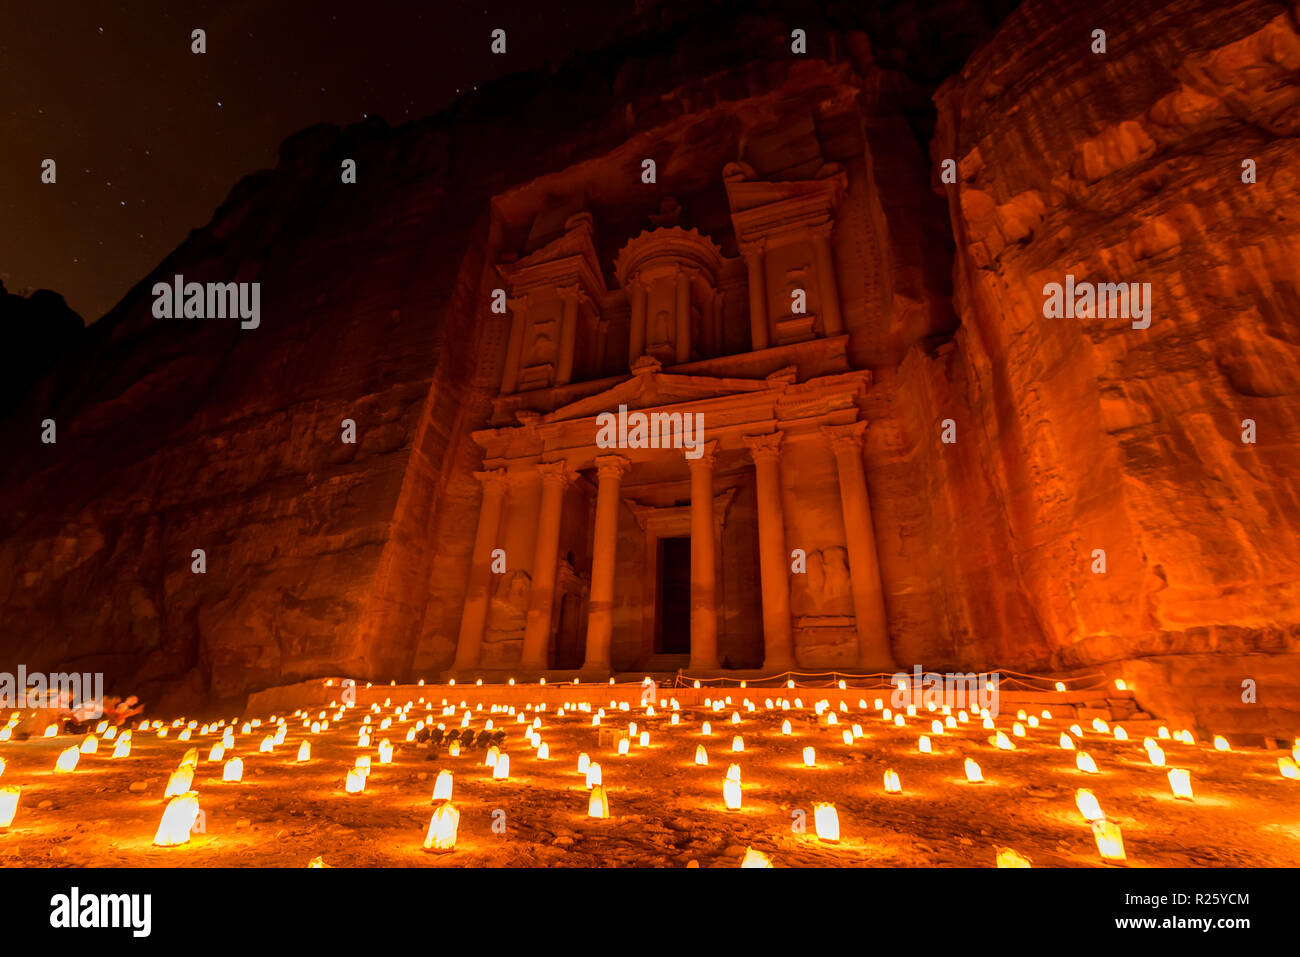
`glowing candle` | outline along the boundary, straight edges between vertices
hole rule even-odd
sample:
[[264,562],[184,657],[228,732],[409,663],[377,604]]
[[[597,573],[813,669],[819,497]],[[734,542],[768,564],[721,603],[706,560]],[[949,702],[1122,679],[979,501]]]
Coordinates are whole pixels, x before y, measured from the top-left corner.
[[348,770],[345,785],[345,789],[347,793],[352,794],[360,793],[364,790],[366,781],[366,774],[360,769],[355,767]]
[[600,786],[602,782],[602,777],[601,766],[597,763],[592,762],[588,767],[586,773],[586,786],[589,788]]
[[448,753],[450,757],[458,757],[460,753],[459,741],[451,742],[451,744],[448,749]]
[[1062,750],[1073,750],[1076,748],[1072,738],[1063,731],[1060,736],[1059,745]]
[[1026,737],[1026,731],[1024,725],[1018,721],[1013,724],[1012,733],[1018,737]]
[[498,758],[493,770],[493,780],[504,780],[509,778],[509,773],[510,761],[509,754],[502,753]]
[[701,734],[706,736],[711,734],[711,727],[709,722],[705,721],[702,725],[701,730]]
[[670,724],[674,726],[679,725],[680,721],[680,716],[678,713],[674,713],[671,715]]
[[540,760],[549,760],[549,747],[547,743],[543,742],[537,746],[537,758]]
[[741,808],[741,785],[739,780],[735,780],[728,778],[724,783],[723,792],[725,805],[728,810],[737,810]]
[[58,732],[58,728],[57,724],[49,724],[44,731],[44,737],[52,737],[56,736]]
[[1076,804],[1080,812],[1088,822],[1104,819],[1104,815],[1094,794],[1088,789],[1077,789],[1076,794]]
[[751,847],[747,847],[746,852],[740,864],[740,868],[772,868],[772,864],[769,858],[761,852],[755,850]]
[[377,750],[378,759],[380,764],[387,764],[391,763],[393,754],[393,747],[388,739],[383,739],[380,743]]
[[1067,689],[1063,682],[1055,682],[1055,690],[1058,692],[1063,692]]
[[590,764],[589,756],[584,752],[578,756],[578,765],[577,767],[578,773],[585,774]]
[[703,745],[698,745],[695,756],[695,765],[706,766],[708,763],[708,759],[706,750]]
[[310,743],[304,740],[300,745],[297,756],[297,761],[301,763],[309,761],[311,752]]
[[259,748],[259,753],[270,753],[273,751],[274,743],[272,736],[265,736],[261,742]]
[[1087,752],[1079,751],[1076,756],[1076,768],[1084,773],[1095,774],[1099,773],[1095,762]]
[[115,759],[129,756],[131,744],[131,740],[129,736],[125,735],[117,739],[112,756]]
[[58,758],[54,769],[56,773],[69,773],[73,771],[77,765],[80,755],[79,749],[75,746],[63,750]]
[[1113,822],[1103,819],[1092,821],[1092,828],[1099,852],[1104,860],[1113,861],[1122,861],[1126,859],[1120,826]]
[[840,830],[837,812],[834,804],[819,802],[814,802],[814,821],[816,835],[820,840],[831,843],[837,843],[840,838]]
[[451,801],[453,792],[453,777],[450,771],[444,769],[440,771],[435,782],[432,798],[434,802],[442,800]]
[[639,740],[639,747],[649,747],[649,732],[644,730],[640,733]]
[[225,763],[223,770],[223,782],[236,783],[242,781],[243,765],[242,759],[238,758],[232,758]]
[[1278,769],[1282,777],[1294,780],[1300,779],[1300,764],[1291,758],[1283,756],[1278,758]]
[[84,754],[89,754],[96,753],[98,748],[98,739],[92,734],[87,734],[83,739],[79,747],[80,752]]
[[1128,735],[1126,730],[1119,726],[1113,728],[1113,732],[1115,739],[1121,741],[1128,740]]
[[815,749],[810,746],[803,748],[803,762],[806,767],[815,767]]
[[1014,750],[1015,746],[1003,731],[997,731],[996,735],[993,742],[999,750]]
[[790,720],[786,719],[782,721],[781,732],[784,735],[790,735],[792,731]]
[[932,745],[929,736],[925,735],[921,735],[918,740],[918,752],[927,754],[932,753]]
[[732,748],[732,752],[744,752],[744,747],[743,738],[738,735],[733,737]]
[[630,748],[630,742],[628,738],[624,737],[619,740],[618,744],[617,753],[622,756],[626,756],[629,752]]
[[191,831],[199,815],[198,795],[192,790],[171,798],[165,810],[153,842],[157,846],[177,846],[186,844],[190,839]]
[[996,862],[998,868],[1031,868],[1031,861],[1012,848],[996,848]]
[[1109,728],[1106,722],[1099,718],[1094,718],[1092,722],[1092,728],[1099,733],[1104,734],[1108,733]]
[[965,761],[965,772],[969,783],[980,783],[984,781],[980,767],[977,762],[968,757]]
[[1165,765],[1165,752],[1158,746],[1153,744],[1152,746],[1146,749],[1149,761],[1152,766],[1161,767]]
[[459,812],[448,798],[437,802],[433,810],[428,830],[423,845],[423,850],[436,853],[444,853],[454,850],[460,816]]
[[10,826],[16,814],[17,805],[21,794],[21,787],[16,785],[0,787],[0,828],[6,828]]
[[1171,768],[1168,772],[1168,778],[1173,795],[1179,799],[1194,801],[1190,778],[1190,773],[1187,769]]
[[189,765],[184,765],[170,775],[169,781],[166,787],[164,797],[170,798],[190,791],[194,773],[194,768]]
[[596,784],[591,790],[589,801],[588,816],[597,819],[608,819],[610,815],[608,798],[605,790],[602,785]]
[[901,713],[894,716],[894,722],[895,726],[901,727],[905,726],[905,721],[904,717]]
[[1072,725],[1071,725],[1069,730],[1072,735],[1079,738],[1083,738],[1083,730],[1077,723]]
[[1231,751],[1231,748],[1227,739],[1222,736],[1215,736],[1213,739],[1213,745],[1215,750],[1224,752]]
[[894,794],[901,793],[901,783],[898,775],[894,770],[890,769],[884,773],[884,786],[886,793]]

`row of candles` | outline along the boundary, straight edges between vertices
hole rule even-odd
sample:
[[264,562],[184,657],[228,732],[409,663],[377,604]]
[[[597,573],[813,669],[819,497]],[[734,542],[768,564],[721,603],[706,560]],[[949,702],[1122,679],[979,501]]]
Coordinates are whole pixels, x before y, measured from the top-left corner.
[[[191,788],[199,750],[191,747],[170,779],[164,797],[170,799],[154,842],[162,847],[186,843],[198,813],[198,795]],[[434,793],[434,809],[424,847],[429,851],[453,850],[460,814],[451,801],[451,774],[444,770],[439,774]],[[1093,828],[1103,860],[1125,859],[1118,825],[1106,820],[1090,790],[1077,791],[1078,808]],[[601,780],[600,767],[582,754],[578,771],[587,775],[589,817],[608,819],[610,801]],[[820,841],[839,841],[838,812],[830,802],[814,803],[814,830]],[[56,774],[74,771],[81,754],[97,753],[99,738],[89,733],[79,745],[63,750],[56,761]],[[741,808],[740,767],[732,763],[723,786],[723,804],[729,811]],[[1194,801],[1189,770],[1170,767],[1167,775],[1174,797]],[[0,786],[0,827],[7,827],[14,819],[20,787]],[[370,756],[361,756],[347,773],[345,792],[361,793],[370,769]],[[509,756],[493,746],[484,759],[498,781],[509,778]],[[649,732],[632,723],[618,743],[618,754],[627,755],[634,736],[642,748],[649,745]],[[939,736],[971,718],[964,710],[955,718],[945,706],[946,721],[932,720],[931,734]],[[1000,750],[1014,750],[1016,746],[1004,731],[994,729],[991,716],[982,711],[983,726],[996,732],[988,741]],[[1287,778],[1300,778],[1300,744],[1298,740],[1292,757],[1278,758],[1279,771]],[[526,733],[541,760],[549,758],[549,746],[540,739],[541,718],[536,716]],[[233,722],[224,728],[222,742],[211,747],[208,761],[220,761],[233,745]],[[314,721],[303,710],[294,713],[313,734],[328,731],[330,721],[322,710]],[[282,718],[274,734],[264,737],[258,751],[266,753],[284,742],[288,727]],[[222,780],[236,783],[242,779],[243,761],[236,757],[225,761]],[[838,724],[838,717],[825,699],[814,704],[815,713],[828,728]],[[379,730],[387,730],[395,719],[406,723],[414,702],[408,702],[380,721]],[[1021,711],[1011,731],[1015,737],[1026,737],[1025,723],[1036,729],[1040,720]],[[906,723],[903,713],[894,714],[877,698],[874,704],[882,719],[902,728]],[[1164,752],[1152,737],[1143,741],[1151,764],[1164,766]],[[1024,859],[1011,849],[999,849],[998,866],[1025,866]],[[1085,773],[1098,773],[1095,762],[1087,752],[1076,751],[1076,767]],[[113,758],[129,756],[132,732],[127,730],[116,741]],[[966,780],[981,784],[984,779],[978,762],[965,758]],[[884,773],[885,793],[902,793],[900,777],[891,769]],[[379,764],[391,763],[394,747],[386,738],[376,747]],[[370,747],[372,717],[366,714],[357,746]],[[1162,726],[1158,737],[1194,744],[1190,731],[1172,734]],[[169,728],[160,722],[146,722],[140,727],[165,739]],[[850,745],[864,734],[860,725],[842,731],[843,743]],[[751,850],[743,866],[771,866],[759,852]],[[732,704],[730,697],[705,701],[705,707],[717,712]],[[789,700],[766,700],[766,710],[791,710]],[[113,740],[117,731],[104,722],[96,729],[107,742]],[[661,707],[672,705],[671,726],[680,724],[678,702],[660,701]],[[816,767],[815,748],[803,748],[804,766]],[[298,762],[310,760],[310,742],[303,740],[298,750]],[[178,740],[189,740],[198,723],[192,721],[179,732]],[[919,736],[918,751],[933,753],[929,735]],[[1061,732],[1060,748],[1077,751],[1071,736]],[[468,728],[473,713],[462,700],[462,728]],[[1111,729],[1100,718],[1093,720],[1093,730],[1104,735]],[[696,751],[696,764],[708,765],[707,753],[701,744]],[[1222,736],[1213,738],[1215,751],[1231,750]],[[731,751],[744,752],[743,737],[735,735]],[[243,723],[242,734],[261,726],[260,719]],[[199,734],[214,733],[226,724],[204,725]],[[443,701],[442,715],[453,716],[457,708]],[[426,722],[420,721],[405,736],[409,742]],[[1115,740],[1128,740],[1123,727],[1113,729]],[[344,705],[331,718],[341,722],[349,707]],[[0,733],[0,740],[6,740],[17,716]],[[591,720],[598,727],[606,714],[602,708]],[[780,728],[786,736],[793,732],[788,718]],[[701,723],[702,735],[713,733],[709,721]],[[1083,729],[1075,723],[1070,732],[1082,739]],[[758,709],[746,698],[743,709],[751,713]],[[731,724],[741,724],[740,711],[732,712]],[[905,716],[916,717],[916,706],[908,705]],[[592,706],[584,701],[575,709],[589,712]],[[611,707],[630,711],[628,701]],[[653,704],[646,708],[646,717],[655,717]],[[561,718],[572,705],[568,703],[557,712]],[[794,707],[802,710],[802,700],[794,698]],[[180,728],[184,719],[177,719],[170,727]],[[486,720],[484,731],[492,729],[492,719]],[[374,704],[370,710],[378,715],[381,706]],[[454,757],[458,749],[454,743],[449,751]],[[58,733],[52,725],[45,735]],[[840,711],[850,710],[841,700]],[[493,714],[505,707],[493,705]]]

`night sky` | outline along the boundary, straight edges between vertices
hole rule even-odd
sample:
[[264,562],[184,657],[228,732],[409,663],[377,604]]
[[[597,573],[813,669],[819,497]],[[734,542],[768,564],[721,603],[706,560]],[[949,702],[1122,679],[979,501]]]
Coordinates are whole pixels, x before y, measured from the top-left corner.
[[[98,318],[214,211],[241,176],[275,165],[279,143],[296,131],[321,121],[347,125],[377,114],[394,126],[444,109],[462,92],[499,76],[562,61],[577,50],[594,48],[631,14],[633,0],[565,0],[563,6],[532,2],[505,4],[476,0],[316,0],[294,3],[277,0],[81,0],[77,2],[0,2],[0,278],[11,293],[40,288],[58,291],[88,323]],[[507,55],[490,54],[490,32],[497,27],[507,30]],[[41,162],[48,157],[57,162],[57,184],[41,184]],[[206,29],[207,53],[191,53],[191,30]]]

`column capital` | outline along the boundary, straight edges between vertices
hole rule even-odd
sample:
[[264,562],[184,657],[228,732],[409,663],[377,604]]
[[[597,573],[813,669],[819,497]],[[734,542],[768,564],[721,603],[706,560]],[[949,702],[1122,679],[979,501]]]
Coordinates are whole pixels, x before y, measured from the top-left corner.
[[778,430],[767,434],[742,436],[743,440],[750,451],[751,458],[756,462],[765,461],[779,461],[784,432]]
[[506,487],[507,479],[507,470],[503,468],[473,472],[474,477],[482,483],[485,491],[502,491]]
[[685,458],[689,468],[693,471],[700,468],[713,469],[718,442],[716,439],[705,443],[699,457],[691,457],[688,453]]
[[612,478],[620,478],[627,472],[631,465],[630,459],[617,455],[602,455],[595,458],[599,479]]
[[561,489],[567,488],[577,477],[577,473],[570,469],[566,461],[557,461],[555,462],[542,462],[537,464],[536,469],[540,476],[543,483],[559,485]]
[[575,300],[580,304],[590,298],[580,283],[574,283],[556,286],[556,292],[563,301]]
[[836,455],[855,451],[860,453],[862,448],[868,421],[864,419],[852,423],[836,426],[823,426],[820,430],[821,434],[827,438]]
[[758,238],[742,240],[739,245],[741,254],[746,261],[762,255],[766,252],[768,241],[764,236]]

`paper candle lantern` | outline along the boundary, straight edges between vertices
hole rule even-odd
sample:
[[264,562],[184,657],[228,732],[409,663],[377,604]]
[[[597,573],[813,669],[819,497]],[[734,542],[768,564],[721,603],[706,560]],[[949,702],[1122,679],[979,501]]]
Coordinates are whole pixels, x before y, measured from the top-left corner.
[[1059,743],[1060,748],[1064,750],[1073,750],[1076,748],[1072,738],[1063,731],[1060,736]]
[[649,732],[644,730],[640,733],[639,740],[639,747],[649,747]]
[[538,745],[537,754],[537,758],[540,760],[545,760],[549,759],[549,748],[547,743],[543,742]]
[[45,728],[44,737],[52,737],[56,736],[58,732],[58,728],[57,724],[50,724]]
[[673,713],[670,720],[670,724],[675,726],[679,725],[680,721],[680,717],[678,713]]
[[610,815],[608,799],[605,789],[600,784],[596,784],[591,790],[589,801],[588,816],[597,819],[608,819]]
[[459,742],[452,742],[448,749],[448,753],[450,757],[458,757],[460,753],[460,747]]
[[1076,794],[1076,804],[1083,817],[1089,822],[1102,819],[1104,815],[1094,794],[1088,789],[1077,789]]
[[998,731],[995,736],[994,743],[999,750],[1014,750],[1014,745],[1004,732]]
[[1300,779],[1300,767],[1294,759],[1283,756],[1278,758],[1278,769],[1282,777],[1293,780]]
[[114,759],[121,758],[129,756],[131,744],[131,738],[125,735],[116,741],[112,757]]
[[96,753],[98,748],[98,739],[92,734],[87,734],[83,739],[79,747],[80,752],[84,754],[89,754]]
[[16,785],[0,786],[0,828],[6,828],[10,826],[16,814],[17,805],[21,794],[21,787]]
[[243,764],[242,759],[238,758],[233,758],[225,763],[223,771],[223,782],[236,783],[242,780]]
[[191,832],[199,813],[198,796],[196,792],[189,791],[171,798],[165,810],[153,842],[157,846],[177,846],[186,844],[190,839]]
[[1215,736],[1213,739],[1213,745],[1215,750],[1224,752],[1231,751],[1231,748],[1227,739],[1221,736]]
[[1168,778],[1173,795],[1179,799],[1194,801],[1190,778],[1190,773],[1187,769],[1171,768],[1168,772]]
[[388,739],[384,739],[380,743],[377,751],[379,763],[383,764],[387,764],[391,763],[393,754],[393,747]]
[[73,771],[77,765],[80,755],[79,749],[75,746],[68,748],[61,752],[56,762],[55,773],[69,773]]
[[831,843],[837,843],[840,838],[840,831],[838,815],[834,804],[819,802],[814,802],[814,821],[816,835],[820,840]]
[[450,771],[444,769],[440,771],[436,779],[433,794],[433,801],[436,802],[442,800],[451,801],[453,793],[453,777]]
[[751,847],[747,847],[746,852],[740,864],[740,868],[772,868],[772,864],[769,858],[761,852],[755,850]]
[[927,754],[932,753],[932,745],[929,736],[925,735],[921,735],[918,740],[918,752]]
[[851,730],[846,729],[842,731],[842,742],[846,745],[851,745],[855,742]]
[[1092,828],[1099,852],[1104,860],[1121,862],[1126,859],[1120,826],[1113,822],[1103,819],[1092,821]]
[[586,773],[586,786],[589,788],[600,786],[602,782],[602,774],[600,764],[592,762],[589,766]]
[[589,756],[585,752],[579,754],[577,767],[578,773],[585,774],[590,764]]
[[729,810],[736,810],[741,808],[741,785],[739,780],[726,779],[723,789],[725,806]]
[[698,745],[695,756],[695,765],[706,766],[708,763],[708,759],[706,750],[703,745]]
[[630,748],[630,742],[628,738],[621,738],[618,743],[617,753],[622,756],[626,756],[629,752]]
[[352,794],[360,793],[364,790],[366,779],[366,774],[360,769],[355,767],[348,770],[345,783],[345,789],[347,793]]
[[701,734],[707,736],[711,734],[711,726],[709,722],[705,721],[702,725],[701,730]]
[[1026,737],[1026,731],[1024,725],[1019,722],[1015,722],[1013,725],[1012,732],[1016,737]]
[[901,783],[898,775],[894,770],[890,769],[884,773],[884,785],[886,793],[894,794],[901,793]]
[[433,810],[428,830],[423,845],[425,851],[443,853],[454,850],[460,816],[459,812],[448,798],[437,802]]
[[1165,752],[1158,746],[1153,744],[1152,746],[1146,749],[1149,761],[1153,766],[1160,767],[1165,766]]
[[790,721],[786,719],[782,721],[781,732],[784,735],[790,735],[792,728]]
[[969,783],[980,783],[984,781],[980,767],[977,762],[968,757],[965,761],[965,771],[967,779]]
[[810,746],[803,748],[803,762],[806,767],[815,767],[815,749]]
[[997,868],[1031,868],[1031,861],[1012,848],[995,848]]
[[1084,773],[1095,774],[1099,773],[1095,762],[1087,752],[1079,751],[1076,756],[1076,768]]
[[508,754],[502,753],[498,758],[494,766],[493,775],[493,780],[505,780],[509,778],[510,759]]
[[191,765],[184,765],[171,774],[165,790],[164,798],[170,798],[188,792],[193,781],[194,769]]
[[733,737],[732,748],[732,752],[744,752],[744,747],[743,738],[738,735]]

